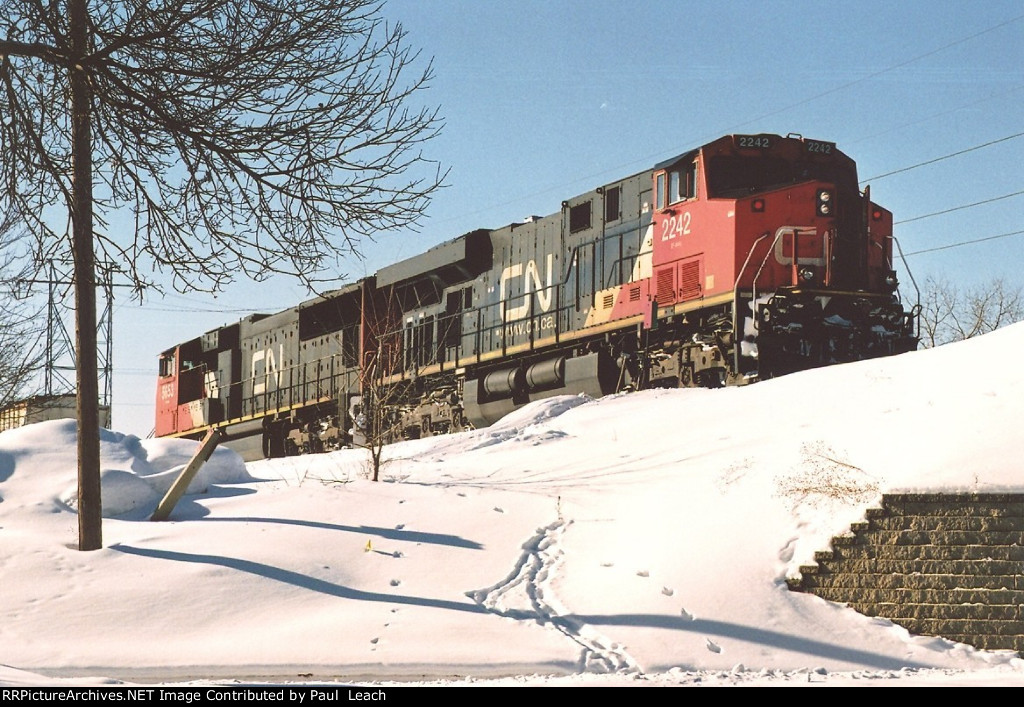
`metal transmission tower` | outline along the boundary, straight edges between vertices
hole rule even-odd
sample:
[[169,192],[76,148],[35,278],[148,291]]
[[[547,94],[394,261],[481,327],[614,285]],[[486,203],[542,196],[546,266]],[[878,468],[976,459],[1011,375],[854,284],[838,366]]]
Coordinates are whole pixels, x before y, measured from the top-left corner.
[[[48,396],[75,393],[75,378],[76,362],[73,338],[64,322],[73,309],[66,302],[73,281],[69,261],[57,261],[50,259],[46,264],[47,278],[29,281],[38,284],[46,284],[48,289],[47,325],[45,350],[44,393]],[[113,339],[112,333],[113,297],[112,267],[105,263],[97,263],[97,285],[104,294],[104,307],[97,319],[97,344],[99,385],[100,395],[99,404],[109,409],[112,393]]]

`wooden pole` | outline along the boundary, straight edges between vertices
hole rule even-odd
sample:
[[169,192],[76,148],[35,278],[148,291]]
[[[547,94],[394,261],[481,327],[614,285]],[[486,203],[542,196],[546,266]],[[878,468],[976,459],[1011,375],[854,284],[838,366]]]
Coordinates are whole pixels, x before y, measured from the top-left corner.
[[185,492],[201,466],[209,459],[222,437],[221,431],[215,428],[208,432],[196,453],[180,474],[167,492],[150,519],[152,521],[160,521],[167,520],[171,512]]
[[102,546],[102,513],[100,465],[97,323],[93,242],[93,212],[91,121],[92,89],[88,72],[83,65],[89,52],[89,20],[86,0],[68,0],[69,24],[72,151],[72,245],[74,260],[76,352],[79,550],[99,550]]

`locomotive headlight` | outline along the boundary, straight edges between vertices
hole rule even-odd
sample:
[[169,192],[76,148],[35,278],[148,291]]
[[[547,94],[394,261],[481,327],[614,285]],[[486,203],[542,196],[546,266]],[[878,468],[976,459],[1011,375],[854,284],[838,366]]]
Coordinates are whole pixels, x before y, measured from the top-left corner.
[[826,189],[819,189],[816,193],[817,214],[820,216],[830,216],[833,212],[833,195],[831,191]]
[[802,280],[809,282],[814,279],[815,275],[815,269],[810,266],[802,266],[799,271],[799,274]]
[[889,271],[886,275],[884,279],[884,285],[891,290],[895,290],[898,286],[898,280],[895,271]]

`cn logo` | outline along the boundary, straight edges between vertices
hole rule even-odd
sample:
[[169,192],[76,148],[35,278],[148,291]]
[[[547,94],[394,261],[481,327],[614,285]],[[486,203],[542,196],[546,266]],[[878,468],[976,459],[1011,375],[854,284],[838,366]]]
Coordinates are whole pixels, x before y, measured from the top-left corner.
[[[541,312],[547,312],[551,306],[553,294],[552,286],[553,282],[553,254],[547,254],[546,259],[546,285],[542,284],[541,276],[536,262],[531,259],[525,264],[519,263],[504,268],[501,274],[499,287],[500,295],[500,311],[504,321],[512,321],[522,319],[530,314],[531,298],[531,293],[536,292],[537,300]],[[508,283],[518,278],[523,278],[523,302],[515,307],[507,306],[506,298],[509,288]]]
[[207,371],[204,380],[205,395],[209,398],[219,398],[219,384],[217,376],[217,371]]
[[251,361],[251,377],[253,381],[253,395],[259,395],[270,389],[277,389],[279,385],[279,361],[283,359],[283,344],[279,344],[276,357],[272,347],[254,352]]

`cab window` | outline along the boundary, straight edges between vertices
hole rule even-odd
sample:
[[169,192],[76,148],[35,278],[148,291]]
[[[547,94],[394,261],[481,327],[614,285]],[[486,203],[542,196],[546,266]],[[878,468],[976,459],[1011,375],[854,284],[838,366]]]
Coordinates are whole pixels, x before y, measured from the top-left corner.
[[678,170],[674,170],[669,173],[668,185],[669,203],[676,203],[684,198],[680,192],[680,173]]
[[669,203],[674,203],[685,200],[696,198],[696,162],[692,162],[669,172],[668,183],[668,189]]
[[161,356],[159,362],[159,377],[166,377],[174,375],[174,364],[175,358],[173,353]]

